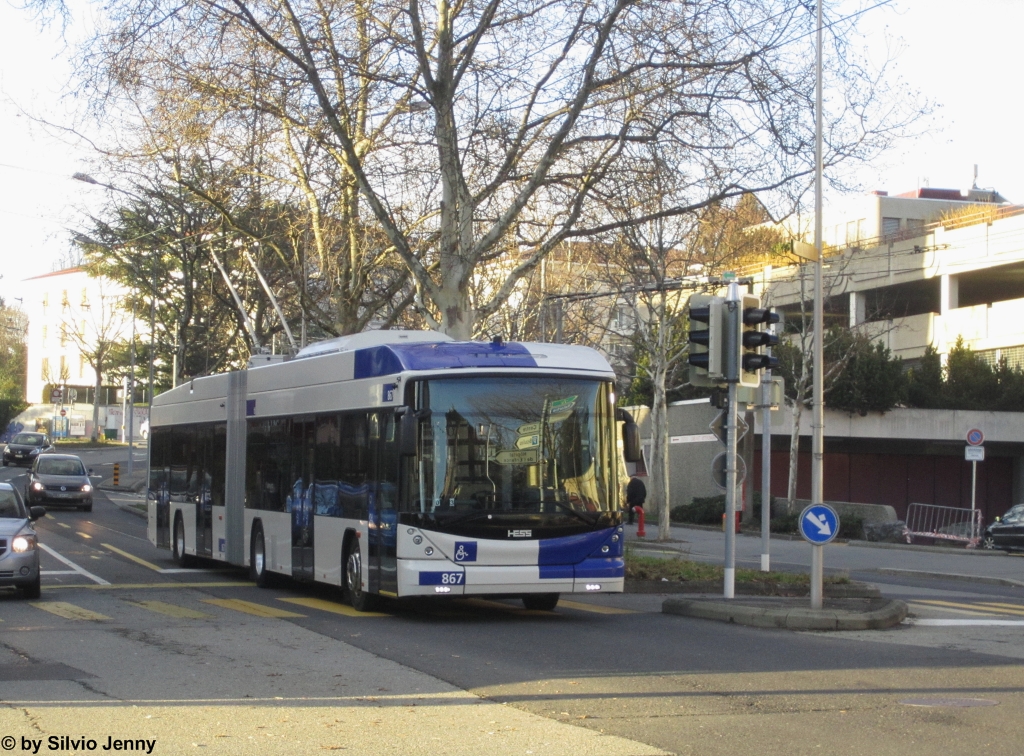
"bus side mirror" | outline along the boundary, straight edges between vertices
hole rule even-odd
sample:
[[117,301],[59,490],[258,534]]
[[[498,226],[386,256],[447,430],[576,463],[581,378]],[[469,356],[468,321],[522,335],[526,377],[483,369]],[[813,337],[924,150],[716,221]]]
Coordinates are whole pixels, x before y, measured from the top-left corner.
[[402,456],[415,456],[417,451],[417,443],[418,419],[415,413],[407,409],[404,413],[399,416],[399,451]]
[[629,413],[624,410],[620,409],[617,412],[617,419],[624,421],[622,433],[623,435],[623,448],[625,461],[633,463],[641,461],[642,457],[639,432],[639,428]]

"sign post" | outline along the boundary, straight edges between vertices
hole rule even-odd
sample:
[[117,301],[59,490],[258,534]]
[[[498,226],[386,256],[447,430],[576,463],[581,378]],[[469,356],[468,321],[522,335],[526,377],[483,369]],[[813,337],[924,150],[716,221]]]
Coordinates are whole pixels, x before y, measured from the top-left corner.
[[[972,493],[971,498],[972,520],[972,528],[976,527],[975,513],[976,507],[976,488],[977,466],[977,461],[984,461],[984,433],[979,429],[971,429],[967,434],[966,438],[968,445],[965,449],[965,460],[971,461],[972,467]],[[977,538],[979,533],[972,532],[972,537]]]
[[823,546],[833,540],[838,533],[840,524],[839,517],[835,510],[825,504],[814,504],[805,508],[801,513],[799,520],[799,528],[801,536],[812,545],[810,598],[812,609],[821,609],[823,604]]

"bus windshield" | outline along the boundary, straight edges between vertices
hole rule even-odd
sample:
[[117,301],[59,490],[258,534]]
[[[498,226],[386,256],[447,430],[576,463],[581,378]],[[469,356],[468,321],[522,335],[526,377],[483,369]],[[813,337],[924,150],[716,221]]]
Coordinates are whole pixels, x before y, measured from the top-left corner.
[[422,381],[417,384],[417,403],[421,417],[417,469],[411,470],[411,494],[416,500],[415,510],[443,516],[483,511],[519,513],[573,513],[588,521],[588,513],[607,512],[615,507],[615,443],[611,385],[602,381],[552,377],[476,377]]

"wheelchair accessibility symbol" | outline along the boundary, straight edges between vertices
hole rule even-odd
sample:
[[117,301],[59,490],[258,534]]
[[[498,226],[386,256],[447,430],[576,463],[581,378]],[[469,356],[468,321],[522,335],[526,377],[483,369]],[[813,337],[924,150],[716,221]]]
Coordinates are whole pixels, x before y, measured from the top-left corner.
[[456,542],[454,558],[455,562],[475,562],[477,559],[477,542]]

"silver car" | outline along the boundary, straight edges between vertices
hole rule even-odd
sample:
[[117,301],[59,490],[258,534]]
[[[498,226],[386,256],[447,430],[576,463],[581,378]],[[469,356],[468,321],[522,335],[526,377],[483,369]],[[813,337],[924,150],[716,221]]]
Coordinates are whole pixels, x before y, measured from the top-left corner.
[[85,511],[91,511],[93,503],[93,487],[82,460],[78,456],[63,454],[46,454],[38,457],[32,467],[26,489],[28,503],[32,505],[47,502],[54,505],[73,506]]
[[10,483],[0,481],[0,586],[13,586],[19,588],[25,598],[40,598],[40,573],[38,537],[31,523],[45,514],[46,509],[40,506],[27,509],[19,493]]

